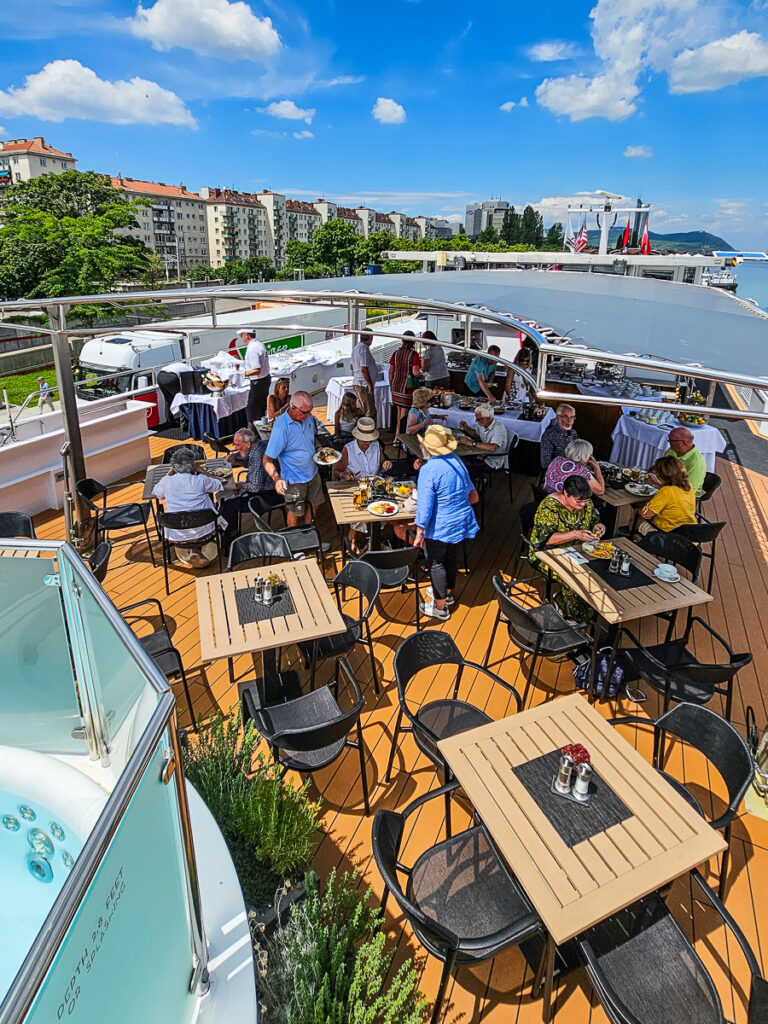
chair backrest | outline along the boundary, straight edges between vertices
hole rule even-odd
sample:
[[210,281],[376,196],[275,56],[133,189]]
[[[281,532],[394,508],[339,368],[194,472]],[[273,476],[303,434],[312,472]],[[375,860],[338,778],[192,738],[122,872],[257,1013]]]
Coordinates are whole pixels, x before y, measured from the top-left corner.
[[226,570],[230,571],[242,564],[257,559],[264,559],[270,562],[274,559],[290,561],[292,557],[289,545],[285,537],[277,533],[265,532],[259,532],[239,536],[234,539],[230,548]]
[[[359,684],[344,659],[339,661],[339,670],[342,675],[342,687],[345,682],[355,697],[353,706],[347,710],[340,710],[331,717],[320,721],[314,720],[307,726],[305,720],[297,716],[296,727],[284,729],[270,740],[277,747],[295,752],[305,752],[320,751],[346,737],[358,721],[364,707],[364,701]],[[290,702],[286,705],[281,705],[282,709],[290,708]],[[302,706],[300,697],[296,707]],[[329,705],[333,706],[334,701],[328,701]]]
[[534,501],[521,506],[518,512],[518,523],[521,534],[526,538],[530,538],[534,523],[535,514],[539,503]]
[[699,498],[700,502],[708,501],[712,498],[715,492],[722,484],[722,479],[718,474],[706,471],[702,487],[702,493]]
[[92,478],[85,478],[76,482],[75,486],[75,490],[77,494],[91,510],[102,511],[102,506],[95,504],[95,498],[105,495],[107,487],[96,480]]
[[222,454],[230,454],[231,450],[227,445],[225,439],[216,437],[215,435],[209,432],[204,432],[204,439],[213,449],[215,451]]
[[406,638],[399,646],[394,657],[394,671],[399,694],[402,700],[410,680],[421,670],[445,664],[462,665],[464,660],[452,637],[448,634],[437,630],[423,630]]
[[421,555],[421,548],[409,546],[403,548],[391,550],[382,550],[367,552],[361,556],[360,560],[381,570],[390,570],[415,565]]
[[[548,496],[549,492],[543,487],[537,484],[532,484],[532,488],[534,500],[534,513],[539,504]],[[532,517],[531,519],[531,526],[532,524]]]
[[102,541],[88,558],[88,563],[94,578],[98,581],[102,583],[107,573],[108,566],[112,550],[112,543],[109,541]]
[[656,557],[672,562],[685,569],[691,574],[693,584],[698,581],[702,558],[701,549],[681,535],[666,532],[659,530],[654,530],[643,536],[639,543],[639,547]]
[[19,512],[2,512],[0,515],[0,537],[13,538],[23,538],[36,539],[36,535],[32,518],[28,514]]
[[754,776],[754,761],[745,740],[728,721],[708,708],[688,703],[679,703],[656,721],[655,726],[681,739],[702,752],[718,771],[726,785],[729,796],[729,809],[736,810]]
[[165,465],[169,464],[174,453],[181,450],[186,449],[190,451],[196,461],[204,460],[206,456],[205,451],[202,445],[189,443],[173,445],[166,449],[163,453],[161,464]]
[[[340,588],[349,587],[356,590],[361,596],[361,602],[360,621],[368,618],[380,593],[380,582],[378,574],[373,566],[359,560],[353,560],[346,564],[333,580],[334,588],[338,596]],[[365,608],[362,607],[362,597],[366,602]]]
[[197,529],[209,525],[215,525],[217,518],[217,512],[213,509],[174,512],[159,511],[160,524],[163,530],[168,529],[178,530]]
[[688,524],[678,527],[672,532],[674,536],[682,537],[697,545],[715,542],[724,528],[728,525],[724,520],[723,522],[708,522],[693,524]]
[[502,578],[498,573],[491,578],[500,611],[507,623],[511,637],[522,641],[527,647],[540,636],[544,636],[545,632],[541,625],[531,613],[532,609],[527,609],[510,596]]

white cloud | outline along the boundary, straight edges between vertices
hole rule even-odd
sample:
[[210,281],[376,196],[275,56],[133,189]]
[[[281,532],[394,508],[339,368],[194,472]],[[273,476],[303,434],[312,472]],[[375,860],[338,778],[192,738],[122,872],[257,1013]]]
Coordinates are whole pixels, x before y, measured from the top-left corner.
[[224,0],[156,0],[155,4],[145,8],[139,4],[134,18],[129,20],[130,29],[136,36],[149,40],[155,49],[165,51],[178,47],[191,50],[198,54],[230,61],[241,60],[259,60],[274,54],[281,48],[281,40],[269,17],[257,18],[247,3]]
[[358,84],[366,80],[364,75],[341,75],[322,82],[318,82],[319,86],[327,88]]
[[388,124],[400,124],[406,122],[406,112],[403,106],[393,99],[389,98],[378,97],[372,109],[372,114],[375,119],[381,123]]
[[262,108],[258,108],[258,112],[267,114],[274,117],[291,120],[303,120],[306,124],[311,124],[316,112],[316,108],[300,108],[293,100],[287,99],[273,102]]
[[513,108],[517,105],[515,101],[507,101],[500,106],[499,109],[504,112],[511,112]]
[[597,75],[593,78],[577,75],[545,80],[538,86],[535,93],[538,103],[557,115],[564,115],[577,122],[593,117],[602,117],[611,121],[622,121],[635,111],[639,88],[621,72],[614,74]]
[[580,48],[574,43],[558,40],[540,42],[531,46],[525,51],[529,59],[536,62],[553,62],[571,59],[580,55]]
[[768,44],[756,33],[744,31],[710,42],[696,49],[686,49],[675,57],[669,75],[671,93],[685,93],[716,90],[749,78],[768,75]]
[[297,140],[313,139],[315,137],[313,132],[306,130],[301,130],[303,131],[293,133],[293,138]]
[[743,215],[746,205],[745,201],[740,201],[722,198],[713,200],[718,204],[717,216],[734,217],[739,217]]
[[250,132],[255,136],[264,136],[274,138],[283,138],[287,137],[288,133],[284,131],[280,131],[263,129],[255,129]]
[[22,87],[12,87],[5,91],[0,90],[0,113],[10,116],[32,116],[46,121],[59,122],[71,118],[119,124],[169,124],[187,127],[197,127],[194,118],[179,96],[151,81],[136,77],[129,80],[108,81],[99,78],[94,71],[75,60],[54,60],[38,72],[27,76]]
[[652,158],[653,152],[651,148],[645,145],[627,145],[622,155],[627,158]]
[[519,102],[519,106],[525,108],[529,107],[529,102],[527,96],[522,96]]

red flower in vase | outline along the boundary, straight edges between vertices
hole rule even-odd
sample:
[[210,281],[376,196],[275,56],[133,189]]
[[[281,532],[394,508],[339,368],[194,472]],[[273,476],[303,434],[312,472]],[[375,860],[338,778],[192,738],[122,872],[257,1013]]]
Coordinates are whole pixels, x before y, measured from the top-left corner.
[[580,743],[575,743],[564,746],[561,750],[562,754],[570,756],[575,765],[590,762],[590,755],[588,750]]

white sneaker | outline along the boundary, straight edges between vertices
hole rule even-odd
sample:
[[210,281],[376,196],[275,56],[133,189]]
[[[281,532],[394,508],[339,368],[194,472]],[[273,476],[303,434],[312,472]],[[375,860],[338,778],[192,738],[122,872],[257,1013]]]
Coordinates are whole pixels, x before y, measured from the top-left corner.
[[422,602],[420,605],[420,613],[426,617],[433,617],[444,622],[451,617],[447,607],[443,609],[439,609],[433,602]]

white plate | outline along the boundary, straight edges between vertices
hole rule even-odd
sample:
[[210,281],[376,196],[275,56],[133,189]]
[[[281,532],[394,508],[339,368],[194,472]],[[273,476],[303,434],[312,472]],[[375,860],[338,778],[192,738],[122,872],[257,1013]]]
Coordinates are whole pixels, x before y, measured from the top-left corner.
[[[341,453],[334,449],[324,448],[317,452],[313,456],[313,461],[317,464],[323,466],[328,466],[333,465],[341,459]],[[330,453],[332,450],[336,458],[324,460],[319,458],[320,454]]]
[[656,494],[659,489],[649,484],[643,484],[632,482],[631,481],[625,484],[625,489],[630,493],[638,497],[649,498]]
[[654,574],[656,577],[664,582],[673,583],[679,582],[681,577],[676,571],[673,576],[660,572],[660,567],[656,567],[654,570]]
[[[388,500],[378,499],[367,506],[367,511],[375,516],[382,518],[388,518],[397,514],[399,510],[399,506],[398,502]],[[377,511],[377,506],[381,506],[383,505],[393,506],[392,511]]]

